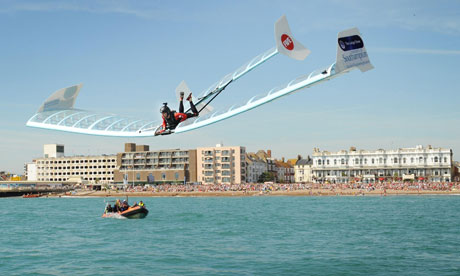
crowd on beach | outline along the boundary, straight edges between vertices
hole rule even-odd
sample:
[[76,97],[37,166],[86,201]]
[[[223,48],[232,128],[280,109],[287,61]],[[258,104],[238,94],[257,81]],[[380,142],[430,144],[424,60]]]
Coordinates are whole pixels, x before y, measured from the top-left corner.
[[132,186],[127,189],[128,192],[176,193],[185,192],[265,192],[282,191],[286,192],[293,191],[318,190],[327,190],[331,191],[344,190],[349,190],[370,191],[379,190],[384,191],[388,190],[403,191],[451,191],[460,190],[460,182],[380,182],[376,183],[287,183],[263,183],[241,184],[213,184],[209,185],[195,184],[161,184],[148,187],[142,186]]

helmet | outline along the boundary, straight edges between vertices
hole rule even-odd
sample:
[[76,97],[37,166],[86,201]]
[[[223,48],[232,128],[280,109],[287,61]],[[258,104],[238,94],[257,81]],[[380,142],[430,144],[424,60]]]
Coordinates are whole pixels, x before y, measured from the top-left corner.
[[160,109],[160,113],[167,113],[169,114],[171,112],[168,106],[167,107],[167,103],[163,103],[163,105]]

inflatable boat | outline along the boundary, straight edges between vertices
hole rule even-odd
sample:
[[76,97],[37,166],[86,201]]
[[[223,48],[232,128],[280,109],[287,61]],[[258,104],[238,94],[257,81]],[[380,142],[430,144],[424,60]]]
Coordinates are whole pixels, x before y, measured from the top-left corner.
[[129,207],[126,211],[112,212],[106,212],[101,216],[105,218],[114,217],[122,217],[130,219],[140,219],[144,218],[148,215],[148,211],[145,207],[141,206],[137,206],[133,207]]

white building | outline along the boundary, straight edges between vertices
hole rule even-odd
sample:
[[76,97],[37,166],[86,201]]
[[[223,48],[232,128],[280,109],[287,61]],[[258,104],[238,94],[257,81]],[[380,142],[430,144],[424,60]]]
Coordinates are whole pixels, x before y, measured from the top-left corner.
[[246,155],[247,169],[247,182],[250,183],[257,183],[259,179],[259,178],[263,173],[267,172],[267,166],[266,162],[255,154],[256,153],[249,153]]
[[40,181],[62,182],[65,181],[84,181],[90,183],[113,183],[114,171],[117,165],[117,155],[77,156],[68,157],[64,156],[64,145],[44,145],[44,157],[35,159],[33,162],[36,166],[27,166],[27,175],[37,175],[35,180]]
[[24,173],[28,181],[37,181],[37,165],[33,162],[28,162],[30,163],[25,163],[24,169]]
[[429,181],[436,182],[452,180],[453,169],[452,150],[448,149],[417,146],[414,148],[402,148],[394,150],[385,150],[381,149],[373,151],[361,150],[357,150],[352,147],[349,152],[344,150],[336,152],[320,151],[314,148],[312,169],[313,181],[318,182],[346,183],[351,182],[370,182],[390,180],[408,180]]
[[295,178],[295,182],[298,183],[305,183],[312,182],[312,163],[313,163],[312,159],[309,157],[306,159],[301,159],[297,161],[294,167]]
[[245,158],[246,154],[245,148],[240,146],[226,147],[219,144],[214,147],[205,147],[197,148],[197,181],[206,184],[237,184],[246,183],[246,162]]

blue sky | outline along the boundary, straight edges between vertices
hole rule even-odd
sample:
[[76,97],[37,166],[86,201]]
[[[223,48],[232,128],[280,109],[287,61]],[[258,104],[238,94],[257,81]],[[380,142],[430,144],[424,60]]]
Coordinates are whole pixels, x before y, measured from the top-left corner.
[[[153,149],[178,148],[186,149],[218,144],[246,146],[248,151],[271,148],[275,157],[293,158],[298,154],[306,156],[316,147],[325,150],[335,151],[355,146],[360,149],[411,147],[420,144],[454,149],[454,160],[460,152],[460,84],[459,80],[460,46],[460,1],[159,1],[31,1],[0,1],[0,30],[2,37],[0,45],[0,94],[2,101],[0,112],[0,169],[22,174],[23,163],[42,155],[42,145],[48,143],[65,143],[67,155],[115,153],[121,151],[125,142],[148,144]],[[375,70],[364,73],[356,71],[281,99],[231,119],[191,132],[163,137],[134,139],[99,137],[28,128],[25,123],[51,93],[61,88],[80,83],[84,84],[76,104],[77,108],[110,112],[137,117],[159,119],[160,104],[165,101],[175,106],[174,88],[185,79],[196,96],[229,72],[233,71],[257,55],[274,46],[273,24],[284,13],[287,17],[294,36],[313,52],[308,58],[301,62],[279,55],[230,86],[215,102],[214,107],[220,108],[239,103],[314,70],[326,67],[335,61],[337,32],[353,27],[359,27]]]

